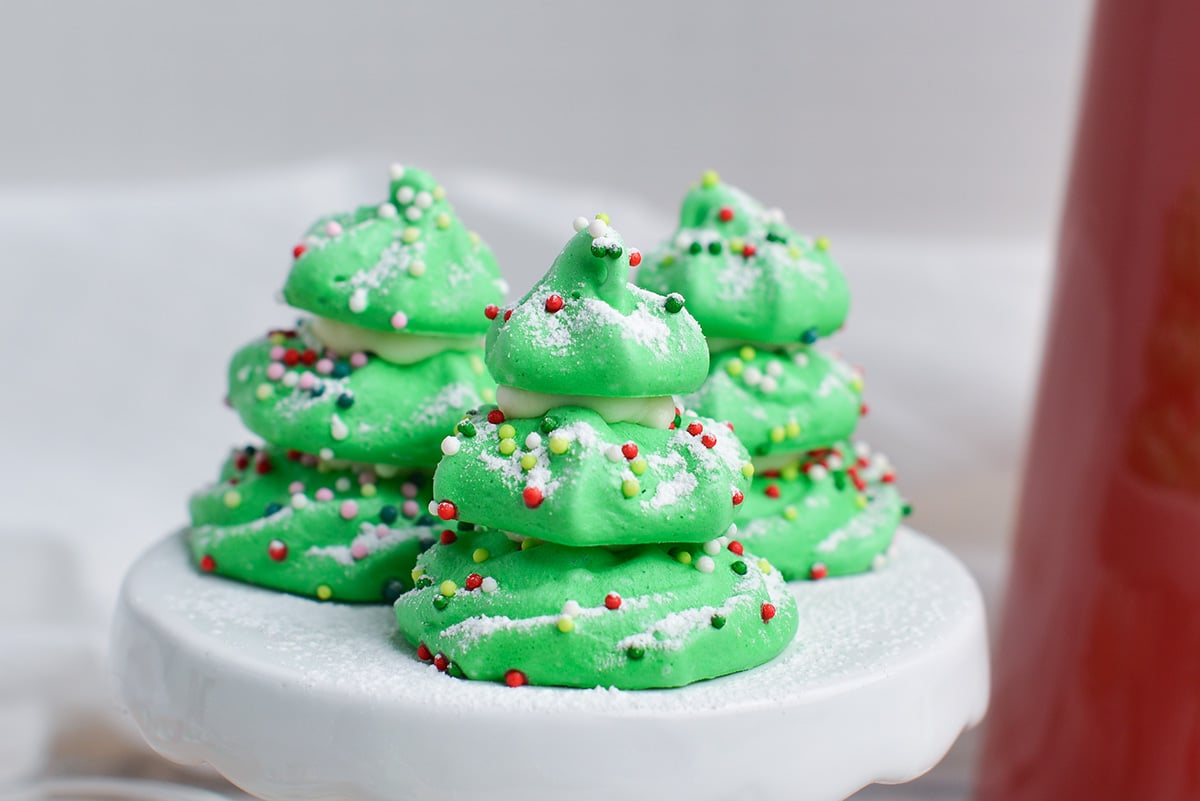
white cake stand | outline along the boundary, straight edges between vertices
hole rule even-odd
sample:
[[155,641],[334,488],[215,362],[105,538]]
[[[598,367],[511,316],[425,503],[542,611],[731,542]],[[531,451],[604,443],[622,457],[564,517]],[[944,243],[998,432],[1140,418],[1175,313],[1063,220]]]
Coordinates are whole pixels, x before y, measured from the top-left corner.
[[180,535],[172,536],[141,557],[125,580],[114,629],[113,658],[119,685],[129,709],[150,744],[169,759],[188,764],[208,763],[238,786],[267,801],[310,799],[486,801],[675,801],[836,801],[873,782],[901,783],[934,767],[963,729],[981,720],[987,701],[988,668],[983,605],[974,581],[949,553],[917,532],[902,530],[889,565],[868,576],[794,584],[801,620],[797,640],[781,657],[752,671],[667,691],[573,690],[506,686],[453,679],[416,660],[412,650],[396,640],[391,609],[318,603],[199,574],[189,564]]

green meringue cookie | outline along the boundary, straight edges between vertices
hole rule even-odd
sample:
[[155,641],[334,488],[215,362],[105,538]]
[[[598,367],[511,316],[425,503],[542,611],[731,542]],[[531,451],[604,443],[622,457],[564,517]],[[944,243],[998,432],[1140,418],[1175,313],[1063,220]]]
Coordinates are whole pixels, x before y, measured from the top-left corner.
[[642,545],[621,549],[570,547],[546,543],[521,546],[494,530],[461,531],[453,543],[435,545],[418,560],[416,589],[400,597],[395,606],[400,631],[422,656],[457,677],[520,684],[631,689],[674,687],[755,667],[782,653],[798,629],[797,605],[777,571],[759,559],[731,552],[723,538],[697,545]]
[[857,452],[844,444],[826,452],[817,452],[775,473],[756,476],[737,515],[737,538],[747,550],[770,561],[789,580],[849,575],[869,570],[880,564],[908,507],[892,484],[892,470],[881,457],[873,457],[861,442]]
[[388,196],[382,203],[318,219],[295,250],[296,257],[283,291],[288,304],[320,316],[372,330],[448,336],[480,335],[487,329],[484,307],[502,302],[506,290],[491,250],[464,227],[446,200],[444,191],[429,174],[419,169],[394,166]]
[[844,276],[827,252],[827,241],[802,237],[784,223],[780,211],[764,209],[761,204],[741,191],[720,182],[714,173],[706,173],[700,184],[689,190],[681,209],[679,228],[671,239],[646,258],[637,278],[641,286],[662,293],[675,292],[687,297],[688,308],[703,327],[706,337],[776,344],[811,343],[821,336],[827,336],[842,327],[848,311],[849,295]]
[[434,498],[452,503],[459,519],[475,524],[571,546],[616,545],[709,539],[723,532],[734,519],[734,510],[748,488],[753,469],[746,450],[726,425],[689,415],[677,420],[674,431],[626,423],[606,423],[598,413],[577,406],[552,409],[543,419],[504,419],[497,409],[467,415],[443,445],[444,456],[435,474]]
[[699,390],[683,399],[686,408],[704,416],[732,423],[737,436],[755,457],[784,453],[800,453],[848,438],[854,431],[860,416],[862,380],[848,365],[815,349],[800,346],[790,352],[769,351],[746,345],[739,348],[713,354],[708,380]]
[[497,383],[539,393],[634,398],[682,394],[695,390],[703,382],[708,363],[707,346],[698,324],[683,308],[683,298],[659,296],[628,283],[631,254],[636,262],[641,255],[626,248],[620,235],[601,218],[588,222],[582,218],[576,221],[578,230],[553,263],[548,273],[514,306],[497,314],[487,332],[487,365]]
[[[440,457],[439,443],[466,411],[496,398],[479,352],[445,351],[410,365],[397,365],[367,353],[333,360],[314,343],[290,331],[272,333],[240,349],[229,367],[229,400],[247,427],[268,441],[286,447],[321,454],[324,458],[405,466],[434,466]],[[289,350],[304,353],[309,363],[301,361],[291,364],[271,356]]]
[[429,471],[386,473],[368,467],[320,463],[315,457],[277,447],[250,447],[235,449],[224,464],[217,483],[193,495],[190,502],[192,525],[187,538],[194,562],[201,570],[291,593],[346,602],[391,602],[412,585],[411,572],[418,554],[433,541],[435,520],[427,512],[431,483]]

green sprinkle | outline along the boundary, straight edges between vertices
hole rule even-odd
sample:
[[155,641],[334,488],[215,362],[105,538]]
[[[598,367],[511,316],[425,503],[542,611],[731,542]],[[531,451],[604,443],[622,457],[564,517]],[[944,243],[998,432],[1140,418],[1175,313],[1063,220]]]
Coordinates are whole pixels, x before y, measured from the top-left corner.
[[461,679],[466,678],[465,674],[461,668],[457,663],[451,662],[447,665],[446,674],[454,678]]
[[423,589],[433,586],[433,579],[427,575],[421,575],[415,582],[415,587],[418,589]]
[[911,515],[913,511],[913,506],[909,503],[904,503],[902,510],[903,515],[906,517]]
[[591,247],[591,252],[594,257],[601,258],[605,257],[607,254],[607,249],[601,245],[593,244]]
[[667,254],[662,257],[660,264],[665,267],[672,265],[675,261],[674,255]]
[[468,420],[461,420],[456,427],[457,432],[468,438],[473,438],[476,434],[476,430],[474,424]]
[[801,340],[804,344],[809,345],[814,344],[819,338],[819,333],[816,327],[810,327],[803,332],[801,336]]
[[715,240],[709,243],[708,248],[709,253],[716,255],[721,254],[723,247],[721,241]]
[[695,241],[690,244],[689,248],[689,252],[694,255],[699,254],[703,251],[703,246],[699,241]]
[[774,232],[767,232],[766,238],[768,241],[786,244],[786,237],[783,236]]
[[548,434],[559,427],[559,422],[556,417],[547,416],[542,419],[540,426],[542,432]]
[[623,251],[622,247],[618,244],[614,243],[608,247],[607,253],[609,257],[614,259],[618,258],[622,255]]
[[726,623],[726,618],[720,615],[713,615],[710,620],[712,627],[716,629],[720,629],[724,627]]
[[627,655],[630,660],[640,660],[644,658],[645,654],[645,648],[634,646],[627,649]]
[[739,575],[745,575],[748,569],[746,563],[740,560],[737,560],[731,563],[731,569]]
[[434,597],[433,604],[438,611],[446,609],[449,604],[449,599],[441,595]]
[[840,491],[845,489],[846,485],[846,477],[844,472],[838,471],[832,474],[836,488]]
[[672,293],[665,299],[665,308],[669,313],[674,314],[679,312],[684,308],[685,302],[683,296],[677,293]]

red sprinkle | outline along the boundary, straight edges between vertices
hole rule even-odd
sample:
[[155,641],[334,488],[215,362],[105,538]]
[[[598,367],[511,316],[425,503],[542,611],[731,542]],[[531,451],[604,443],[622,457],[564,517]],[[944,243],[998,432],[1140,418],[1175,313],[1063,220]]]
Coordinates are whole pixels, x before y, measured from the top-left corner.
[[443,520],[451,520],[457,518],[458,512],[456,505],[452,502],[448,501],[441,501],[437,506],[437,515]]
[[859,474],[858,469],[852,468],[847,470],[847,474],[849,475],[857,490],[860,492],[864,491],[867,487],[867,483]]
[[417,650],[417,655],[420,660],[427,662],[432,661],[433,655],[425,643],[419,643]]
[[727,546],[728,550],[736,555],[740,556],[744,555],[744,547],[740,541],[733,540]]
[[774,499],[778,499],[780,496],[780,490],[777,484],[771,484],[766,487],[764,491],[767,497]]
[[302,456],[302,452],[298,450],[294,449],[288,449],[286,452],[286,456],[287,460],[295,462],[300,460]]
[[735,431],[735,429],[734,424],[728,421],[725,421],[725,424],[731,432]]
[[718,213],[718,219],[723,222],[728,222],[733,220],[735,215],[734,210],[730,207],[722,207]]
[[743,502],[744,498],[742,491],[735,489],[732,494],[732,502],[734,506],[739,505]]
[[294,259],[298,259],[306,252],[307,248],[305,244],[301,243],[294,246],[293,251],[292,251]]
[[457,541],[457,536],[451,529],[444,529],[440,535],[440,542],[444,545],[450,545]]
[[777,611],[774,605],[770,603],[763,603],[761,607],[761,616],[764,623],[768,622],[775,616]]
[[472,590],[479,589],[482,584],[482,576],[477,573],[472,573],[467,576],[464,586],[468,590]]
[[540,488],[534,487],[526,487],[523,492],[523,499],[526,506],[531,509],[538,508],[541,504],[543,500],[543,494]]
[[639,250],[632,249],[629,254],[629,263],[631,267],[635,267],[639,266],[642,260],[642,255]]
[[504,313],[503,318],[504,322],[507,322],[510,318],[512,313],[512,309],[507,309]]
[[756,248],[753,244],[746,243],[743,247],[743,252],[742,254],[744,258],[748,259],[752,257],[757,253]]
[[310,366],[314,364],[319,359],[319,355],[314,349],[307,349],[301,354],[300,359],[303,364]]
[[892,484],[895,480],[895,474],[890,471],[882,475],[881,480],[883,483]]
[[563,298],[557,294],[552,294],[545,300],[545,310],[550,313],[555,313],[562,309],[564,304]]
[[616,610],[621,606],[622,600],[619,594],[614,592],[607,595],[604,602],[606,607],[611,610]]
[[488,412],[487,417],[488,422],[498,426],[506,420],[504,413],[498,409],[494,409]]
[[249,457],[242,453],[235,458],[235,467],[239,470],[245,470],[249,465]]
[[272,462],[264,456],[257,461],[256,466],[256,472],[261,475],[264,475],[271,472],[273,468]]
[[492,304],[485,306],[484,314],[487,319],[493,320],[499,315],[499,306]]
[[702,444],[707,448],[712,449],[717,443],[717,438],[710,433],[704,435],[701,440]]
[[200,568],[203,572],[210,573],[216,569],[216,563],[214,559],[211,555],[205,554],[201,559],[199,564]]
[[621,446],[622,453],[628,461],[636,458],[638,454],[638,446],[632,442],[628,442]]
[[300,362],[300,352],[294,348],[289,348],[284,351],[283,362],[288,366],[294,366]]
[[512,688],[523,686],[527,684],[527,677],[521,670],[511,669],[506,671],[504,679],[507,686]]
[[864,403],[860,405],[860,411],[859,409],[860,416],[867,416],[869,409],[868,405]]
[[814,580],[819,580],[825,578],[828,574],[828,569],[826,565],[818,562],[812,565],[810,569],[810,578]]
[[433,657],[433,662],[435,666],[439,671],[444,672],[448,669],[449,661],[445,655],[440,652]]
[[698,422],[692,422],[687,427],[687,432],[693,436],[699,436],[703,431],[703,426]]
[[280,562],[284,561],[287,557],[288,553],[288,547],[283,541],[276,539],[270,542],[268,548],[268,555],[273,561]]

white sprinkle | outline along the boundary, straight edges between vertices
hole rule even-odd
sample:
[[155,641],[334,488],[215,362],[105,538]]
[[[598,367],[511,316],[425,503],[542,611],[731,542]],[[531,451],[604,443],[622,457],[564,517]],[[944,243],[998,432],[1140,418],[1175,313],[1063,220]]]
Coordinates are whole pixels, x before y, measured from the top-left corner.
[[828,470],[822,465],[817,464],[812,466],[807,470],[807,474],[810,480],[814,482],[818,482],[824,480],[828,474]]
[[715,568],[715,563],[711,556],[704,555],[697,558],[694,564],[695,564],[696,569],[703,573],[712,573]]
[[401,180],[405,174],[405,170],[404,166],[398,163],[393,163],[390,167],[389,172],[391,180]]
[[349,430],[338,414],[334,414],[331,419],[331,437],[336,441],[341,441],[346,439],[349,434]]
[[758,385],[763,379],[762,371],[757,368],[758,367],[750,366],[744,369],[742,377],[745,383],[749,386],[753,387]]
[[[399,466],[380,464],[376,464],[374,467],[376,474],[381,478],[387,479],[392,478],[399,474],[400,470]],[[415,491],[413,496],[405,496],[408,497],[415,497]]]
[[365,288],[359,288],[354,290],[349,300],[348,305],[351,312],[358,313],[362,313],[368,306],[367,292]]
[[609,447],[606,452],[606,455],[609,460],[613,462],[619,462],[623,460],[624,456],[620,447],[615,445]]
[[533,450],[541,446],[541,437],[539,433],[533,430],[525,439],[525,445],[528,450]]
[[870,449],[869,444],[863,441],[859,441],[855,443],[854,448],[856,455],[861,458],[867,458],[870,454]]
[[774,377],[779,377],[782,373],[782,366],[780,362],[776,361],[770,361],[766,367],[766,375]]
[[308,498],[302,493],[296,493],[291,496],[291,506],[296,509],[304,509],[308,504]]
[[731,538],[736,537],[738,533],[738,528],[735,523],[731,523],[726,531],[724,536]]
[[574,600],[569,600],[564,603],[562,610],[562,615],[568,617],[573,618],[577,616],[581,613],[582,609],[579,603]]
[[884,554],[881,553],[876,555],[873,560],[872,565],[872,570],[881,570],[886,564],[887,560]]
[[282,378],[282,382],[285,386],[292,387],[296,386],[299,381],[299,374],[295,372],[287,371]]
[[395,206],[389,202],[381,203],[377,210],[378,217],[385,219],[394,219],[397,215],[397,210]]
[[676,247],[680,249],[685,249],[689,247],[692,240],[690,236],[685,233],[680,233],[675,240]]
[[414,222],[420,220],[423,215],[423,211],[415,205],[408,207],[405,212],[405,215],[408,220]]
[[762,378],[759,388],[763,393],[774,393],[778,388],[778,381],[773,377],[767,376]]
[[409,186],[401,186],[396,193],[396,201],[402,205],[406,205],[412,202],[414,195],[414,190]]
[[442,453],[447,456],[452,456],[458,453],[461,447],[461,443],[456,436],[447,436],[442,441],[441,448]]
[[844,461],[841,455],[835,452],[830,455],[827,459],[827,466],[833,470],[840,470],[844,465]]
[[704,543],[703,549],[706,554],[710,556],[715,556],[721,551],[721,543],[715,539]]
[[600,219],[595,219],[588,223],[587,229],[590,235],[594,237],[601,237],[608,233],[609,228],[607,223]]
[[436,500],[431,500],[427,507],[429,514],[436,516],[438,509],[438,504]]
[[331,461],[334,457],[334,451],[330,448],[321,448],[318,454],[319,458],[324,461]]
[[586,217],[581,216],[574,218],[573,227],[576,232],[582,231],[588,227],[588,221]]
[[489,576],[483,578],[481,584],[481,590],[485,593],[491,593],[496,591],[498,587],[497,580]]
[[330,221],[326,224],[325,229],[326,235],[330,237],[336,237],[343,233],[343,229],[341,225],[335,221]]
[[432,203],[432,197],[430,193],[426,191],[421,191],[415,195],[415,202],[416,206],[422,209],[426,209],[430,207]]
[[792,356],[793,363],[800,367],[806,367],[808,364],[808,355],[802,352],[797,352]]
[[342,476],[335,481],[335,489],[340,492],[346,492],[351,489],[352,483],[348,477]]

